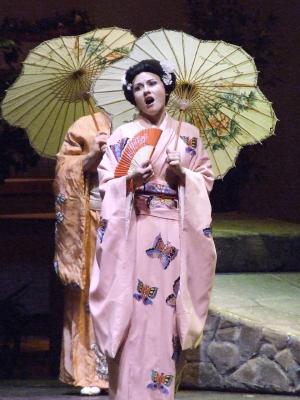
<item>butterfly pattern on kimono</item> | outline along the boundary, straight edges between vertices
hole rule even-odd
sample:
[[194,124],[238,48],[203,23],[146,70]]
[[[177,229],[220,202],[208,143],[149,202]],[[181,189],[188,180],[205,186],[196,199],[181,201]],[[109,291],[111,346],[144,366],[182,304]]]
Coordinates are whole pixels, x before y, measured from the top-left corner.
[[209,227],[203,229],[203,234],[207,237],[211,237],[212,235],[212,229]]
[[57,211],[55,215],[55,219],[57,224],[61,224],[63,222],[64,218],[64,213],[63,213],[59,211]]
[[169,391],[168,387],[170,387],[172,383],[174,375],[169,375],[162,373],[157,372],[159,371],[153,370],[151,372],[151,378],[152,382],[147,385],[147,388],[154,390],[158,390],[160,391],[164,394],[169,394]]
[[197,143],[197,139],[196,137],[180,136],[182,140],[186,143],[187,146],[185,150],[186,150],[187,154],[188,153],[192,156],[194,156],[196,153]]
[[174,308],[176,307],[176,299],[179,291],[180,285],[180,277],[179,277],[174,281],[173,288],[173,293],[169,295],[166,299],[166,303],[170,306]]
[[158,289],[157,287],[152,287],[145,284],[140,280],[138,279],[137,289],[137,293],[134,293],[133,297],[138,301],[142,301],[144,305],[149,305],[153,303],[153,301],[152,301],[156,296]]
[[56,259],[53,263],[53,266],[56,274],[59,275],[59,264],[57,260]]
[[125,138],[120,139],[116,144],[110,145],[110,147],[118,163],[120,159],[123,151],[126,145],[129,138],[125,137]]
[[55,202],[57,205],[61,205],[65,203],[66,199],[66,197],[63,193],[59,193],[56,197]]
[[102,243],[104,235],[105,232],[108,224],[108,221],[105,219],[101,218],[99,226],[97,229],[97,236],[99,239],[100,243]]
[[170,242],[164,243],[160,233],[156,236],[156,237],[152,248],[146,250],[146,253],[149,257],[154,258],[159,258],[164,269],[168,269],[167,268],[172,260],[177,256],[178,250],[176,247],[172,246]]
[[179,336],[173,335],[172,339],[173,351],[172,358],[176,363],[179,359],[180,355],[182,351],[181,345],[180,341]]

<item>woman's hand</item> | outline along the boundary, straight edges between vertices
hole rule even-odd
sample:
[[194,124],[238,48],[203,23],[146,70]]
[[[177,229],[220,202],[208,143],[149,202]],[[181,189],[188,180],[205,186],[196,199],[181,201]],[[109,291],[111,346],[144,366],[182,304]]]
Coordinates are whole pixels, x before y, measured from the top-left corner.
[[168,167],[169,173],[176,175],[179,178],[180,184],[184,185],[185,183],[185,170],[181,165],[181,156],[180,152],[172,150],[168,147],[166,151],[167,155],[167,159],[166,160],[168,164]]
[[83,161],[83,168],[84,172],[96,172],[98,166],[106,150],[107,146],[107,142],[108,134],[104,132],[100,132],[96,134],[94,142],[90,151],[87,155],[85,159]]
[[146,183],[152,178],[154,174],[152,166],[149,160],[141,165],[141,167],[139,167],[131,174],[127,175],[127,182],[132,181],[135,188],[141,186]]
[[101,132],[99,134],[98,132],[95,138],[95,151],[99,150],[101,154],[104,154],[106,150],[107,146],[107,140],[108,136],[107,133]]

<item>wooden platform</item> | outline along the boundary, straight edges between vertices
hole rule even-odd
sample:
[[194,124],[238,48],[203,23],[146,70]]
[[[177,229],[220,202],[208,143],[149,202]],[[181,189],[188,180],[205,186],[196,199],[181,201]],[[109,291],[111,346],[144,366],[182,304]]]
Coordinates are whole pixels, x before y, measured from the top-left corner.
[[[22,398],[28,400],[40,399],[41,400],[85,400],[89,397],[79,395],[79,391],[62,384],[55,380],[43,380],[11,381],[7,380],[0,383],[0,400],[10,400]],[[254,394],[225,392],[200,391],[196,390],[191,391],[185,390],[180,390],[176,396],[176,400],[246,400],[250,398],[253,400],[291,400],[291,397],[285,396],[278,396]],[[102,394],[92,398],[106,400],[110,397],[106,394]]]
[[217,272],[277,272],[300,271],[300,264],[299,260],[300,248],[300,224],[296,224],[284,221],[271,219],[261,219],[237,213],[226,213],[224,214],[215,214],[213,220],[213,231],[218,255]]

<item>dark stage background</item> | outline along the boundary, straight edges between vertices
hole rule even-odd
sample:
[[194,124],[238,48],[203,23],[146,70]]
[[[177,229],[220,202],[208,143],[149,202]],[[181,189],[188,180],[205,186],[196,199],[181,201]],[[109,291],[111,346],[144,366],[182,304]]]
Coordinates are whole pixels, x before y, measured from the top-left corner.
[[[283,219],[293,222],[300,222],[299,177],[300,173],[299,134],[299,45],[300,31],[299,26],[300,4],[298,0],[151,0],[93,0],[48,0],[43,2],[34,0],[0,0],[0,96],[20,72],[20,61],[25,58],[29,50],[40,42],[57,36],[78,33],[98,27],[118,26],[130,29],[138,36],[145,31],[163,27],[170,29],[181,30],[203,39],[220,39],[240,45],[254,57],[259,70],[259,86],[268,99],[272,101],[279,121],[274,136],[259,145],[247,147],[241,151],[236,168],[230,171],[223,181],[216,182],[212,196],[213,212],[235,212],[267,218]],[[61,288],[52,270],[53,238],[54,227],[51,182],[54,172],[54,161],[39,158],[30,148],[24,131],[10,127],[0,120],[0,315],[4,315],[0,333],[7,327],[7,319],[13,312],[20,317],[9,326],[8,336],[12,335],[13,327],[20,329],[27,326],[30,334],[31,318],[38,318],[40,328],[35,334],[50,334],[55,373],[60,338],[62,306]],[[14,40],[15,46],[4,44],[8,40]]]
[[[217,182],[212,198],[214,211],[236,210],[261,216],[300,221],[299,173],[300,169],[299,144],[299,106],[297,97],[299,92],[299,39],[300,35],[299,22],[300,6],[298,0],[252,0],[182,0],[122,1],[118,0],[102,1],[67,0],[59,1],[49,0],[41,5],[40,1],[30,0],[17,1],[0,0],[1,12],[1,32],[3,38],[17,40],[22,48],[19,59],[24,58],[30,47],[43,40],[63,34],[72,33],[77,30],[97,26],[118,26],[130,29],[138,36],[145,31],[162,27],[184,31],[205,39],[221,39],[240,45],[254,57],[260,72],[259,85],[263,92],[273,103],[279,122],[276,129],[276,135],[260,144],[243,149],[238,159],[237,168],[229,173],[222,182]],[[20,176],[53,176],[53,162],[39,161],[35,169],[27,168],[27,172],[16,174]],[[84,16],[88,22],[70,23],[70,14],[75,10],[75,20],[77,14]],[[25,24],[39,24],[35,32],[28,34],[24,28]],[[11,168],[10,177],[16,175]],[[19,31],[13,26],[19,24]],[[4,212],[10,213],[9,208]],[[10,31],[9,24],[13,24]],[[57,30],[52,27],[56,24]]]

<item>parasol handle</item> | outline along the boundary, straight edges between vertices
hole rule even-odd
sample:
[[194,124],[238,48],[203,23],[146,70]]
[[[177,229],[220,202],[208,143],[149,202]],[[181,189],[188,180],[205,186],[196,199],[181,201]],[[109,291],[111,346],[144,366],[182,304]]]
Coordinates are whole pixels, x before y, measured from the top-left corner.
[[86,98],[85,100],[86,100],[90,113],[90,115],[91,115],[95,125],[97,131],[99,132],[99,127],[97,121],[95,117],[93,108],[91,103],[90,98]]
[[183,119],[184,113],[184,109],[180,109],[179,122],[179,123],[176,130],[176,136],[175,140],[174,151],[176,151],[177,150],[178,142],[180,136],[180,132]]

